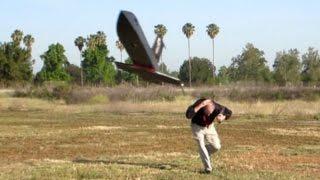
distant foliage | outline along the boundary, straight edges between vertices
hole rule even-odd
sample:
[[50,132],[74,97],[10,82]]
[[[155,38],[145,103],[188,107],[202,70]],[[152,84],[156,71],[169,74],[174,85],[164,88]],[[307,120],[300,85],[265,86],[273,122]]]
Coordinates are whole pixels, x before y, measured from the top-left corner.
[[320,59],[319,52],[313,48],[309,47],[308,52],[303,55],[302,56],[302,66],[303,64],[302,73],[302,79],[305,84],[310,85],[315,85],[319,86],[320,84]]
[[273,66],[274,68],[274,78],[277,84],[285,86],[286,85],[292,85],[297,84],[300,82],[301,78],[300,74],[301,72],[301,65],[300,60],[299,53],[297,49],[291,49],[287,52],[285,51],[279,52],[277,53],[275,61]]
[[166,74],[170,74],[169,69],[168,71],[167,65],[163,62],[161,63],[160,64],[158,68],[160,72]]
[[69,75],[70,75],[71,79],[70,79],[72,83],[76,84],[81,85],[81,68],[76,65],[72,64],[68,64],[66,70]]
[[106,36],[103,32],[99,31],[97,33],[89,36],[86,41],[86,48],[83,53],[83,57],[82,66],[86,82],[91,84],[100,85],[111,85],[115,84],[116,71],[115,68],[112,63],[113,59],[114,58],[108,57],[109,51],[106,44]]
[[[118,68],[117,75],[117,79],[118,83],[123,82],[123,81],[126,82],[137,85],[139,80],[138,75],[119,69]],[[125,63],[128,64],[133,64],[132,60],[130,59],[132,58],[129,58],[125,60]]]
[[264,52],[253,46],[255,45],[248,43],[240,55],[237,56],[232,59],[232,63],[228,70],[229,72],[230,78],[234,81],[256,81],[254,82],[263,81],[271,81],[271,74],[269,68],[268,68],[266,59],[264,57]]
[[223,67],[220,67],[217,78],[217,82],[220,84],[227,84],[231,82],[230,74],[231,74],[230,70],[225,66],[221,66]]
[[[191,82],[194,82],[198,84],[206,83],[210,81],[212,77],[212,64],[208,59],[204,58],[201,58],[195,57],[191,59],[191,63],[192,67],[191,72],[192,76],[191,78]],[[179,74],[179,78],[184,82],[188,82],[189,78],[189,67],[188,63],[189,63],[186,59],[182,65],[181,65]]]
[[69,63],[67,58],[64,53],[65,53],[64,47],[61,44],[57,43],[58,44],[53,44],[49,46],[48,50],[43,54],[40,56],[43,61],[43,66],[40,72],[37,73],[36,80],[37,82],[52,81],[69,81],[71,78],[69,74],[67,72],[67,67]]
[[[15,30],[12,34],[12,42],[8,42],[0,43],[0,82],[9,85],[14,83],[29,82],[32,80],[32,66],[33,62],[32,58],[31,53],[32,48],[31,47],[35,39],[30,35],[23,37],[23,32],[19,30]],[[23,39],[25,47],[20,46]]]

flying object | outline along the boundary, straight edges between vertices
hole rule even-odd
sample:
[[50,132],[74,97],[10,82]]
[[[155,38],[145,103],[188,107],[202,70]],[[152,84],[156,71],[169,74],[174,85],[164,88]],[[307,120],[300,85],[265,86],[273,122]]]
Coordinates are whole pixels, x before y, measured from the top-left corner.
[[151,82],[160,84],[167,83],[177,85],[183,87],[183,85],[179,79],[162,73],[158,71],[158,65],[159,59],[161,55],[164,44],[161,38],[157,37],[152,48],[151,49],[139,23],[136,17],[132,12],[126,11],[121,11],[117,23],[117,32],[119,39],[122,43],[133,62],[133,64],[128,64],[119,62],[115,62],[118,69],[121,69],[138,75],[145,80]]

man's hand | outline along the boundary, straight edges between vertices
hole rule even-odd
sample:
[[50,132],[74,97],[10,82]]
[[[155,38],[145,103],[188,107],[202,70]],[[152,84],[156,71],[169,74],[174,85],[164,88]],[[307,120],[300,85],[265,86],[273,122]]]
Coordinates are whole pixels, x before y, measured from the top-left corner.
[[220,123],[219,124],[223,122],[226,118],[226,116],[222,114],[218,114],[216,118],[216,122]]

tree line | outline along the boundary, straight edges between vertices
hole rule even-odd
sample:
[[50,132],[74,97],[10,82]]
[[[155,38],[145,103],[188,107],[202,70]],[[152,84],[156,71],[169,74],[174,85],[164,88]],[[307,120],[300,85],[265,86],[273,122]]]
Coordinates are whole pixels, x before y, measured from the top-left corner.
[[[110,86],[125,82],[137,84],[144,82],[135,75],[116,69],[113,63],[115,58],[109,55],[109,51],[107,41],[107,37],[105,33],[101,31],[89,35],[85,38],[81,36],[75,38],[74,43],[79,50],[79,54],[80,67],[69,62],[65,54],[65,50],[62,44],[58,43],[49,45],[48,50],[43,53],[40,57],[43,62],[43,66],[39,72],[34,75],[31,68],[35,61],[31,55],[32,51],[32,46],[35,40],[30,34],[24,35],[21,30],[15,30],[11,35],[11,42],[0,42],[0,82],[4,85],[9,85],[13,83],[32,83],[40,84],[47,81],[64,81],[81,85],[106,85]],[[226,84],[240,81],[253,82],[274,83],[282,86],[291,85],[320,85],[320,59],[318,50],[310,47],[307,52],[301,55],[297,49],[293,49],[277,52],[272,69],[268,67],[264,52],[250,43],[245,46],[240,54],[232,58],[230,66],[222,66],[216,73],[216,67],[214,63],[214,39],[219,32],[219,26],[210,23],[207,27],[207,33],[212,41],[212,60],[201,57],[191,57],[190,52],[190,37],[194,34],[195,28],[191,23],[187,23],[182,27],[182,31],[185,35],[188,41],[188,58],[183,62],[178,71],[169,71],[167,67],[160,56],[159,70],[165,73],[179,78],[184,82],[189,84],[194,83],[198,85],[205,84]],[[155,26],[154,32],[156,36],[161,38],[162,42],[167,30],[163,24],[159,24]],[[120,52],[120,61],[123,62],[122,55],[124,48],[120,41],[116,41],[116,46]],[[132,63],[131,58],[124,60],[127,63]]]

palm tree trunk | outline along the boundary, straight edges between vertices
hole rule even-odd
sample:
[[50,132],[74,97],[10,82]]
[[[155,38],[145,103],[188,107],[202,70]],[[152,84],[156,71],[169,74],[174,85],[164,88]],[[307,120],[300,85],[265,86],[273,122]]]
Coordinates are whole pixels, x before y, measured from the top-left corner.
[[190,40],[188,37],[188,49],[189,63],[189,86],[191,89],[191,63],[190,48]]
[[212,38],[212,41],[213,53],[212,63],[213,67],[213,71],[212,74],[214,78],[215,76],[215,72],[216,68],[214,60],[214,38]]
[[120,49],[120,62],[122,62],[122,51]]
[[[119,73],[120,71],[121,84],[123,84],[124,80],[123,81],[122,71],[120,69]],[[120,50],[120,62],[123,63],[122,60],[122,50]]]
[[163,66],[165,66],[161,63],[163,63],[162,55],[160,55],[160,59],[161,71],[163,74]]
[[80,73],[81,79],[81,85],[83,88],[83,69],[81,64],[82,58],[82,49],[80,52],[80,63],[81,75]]

